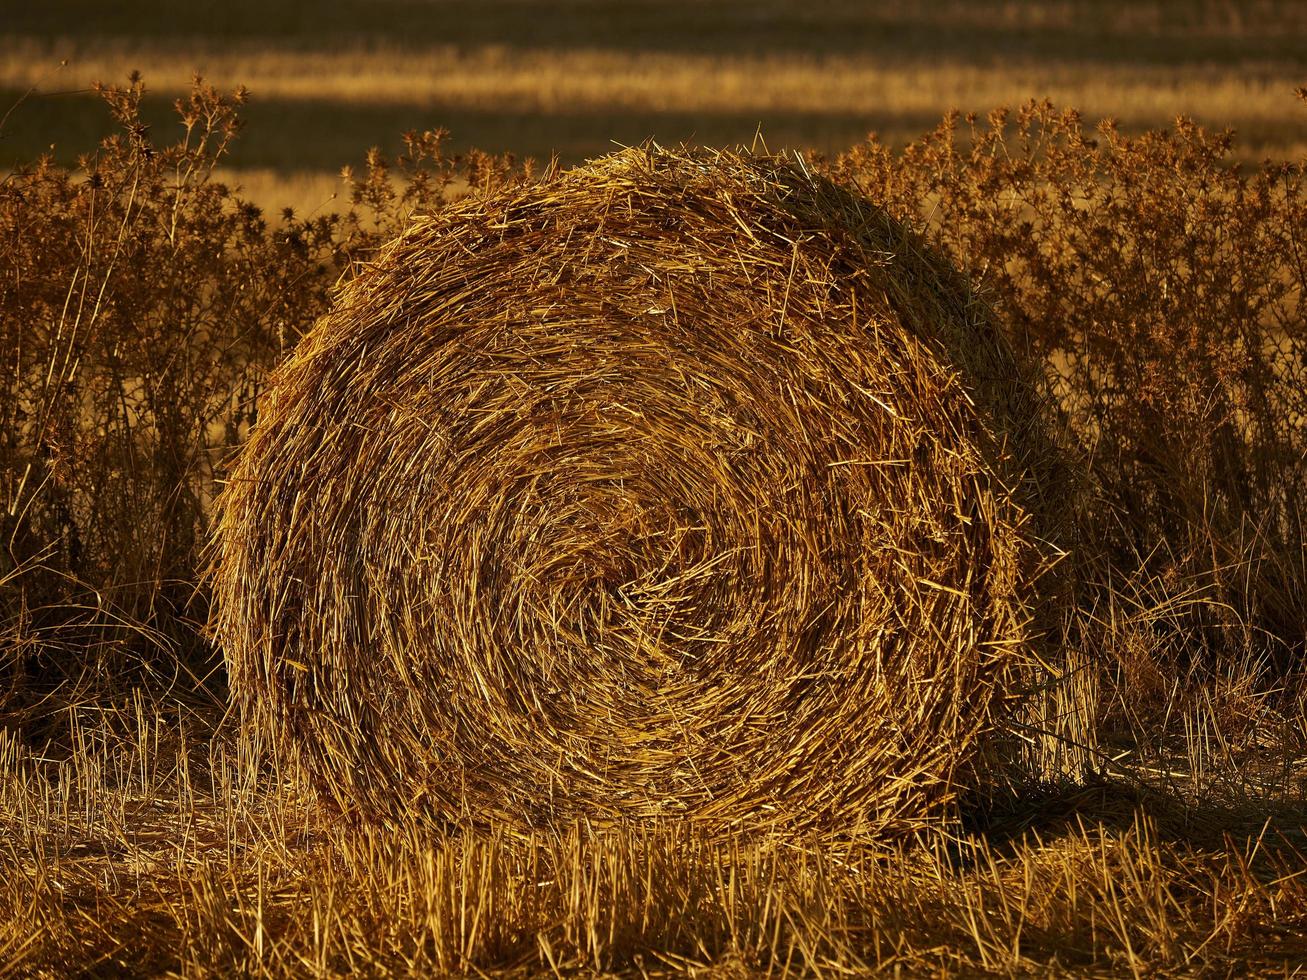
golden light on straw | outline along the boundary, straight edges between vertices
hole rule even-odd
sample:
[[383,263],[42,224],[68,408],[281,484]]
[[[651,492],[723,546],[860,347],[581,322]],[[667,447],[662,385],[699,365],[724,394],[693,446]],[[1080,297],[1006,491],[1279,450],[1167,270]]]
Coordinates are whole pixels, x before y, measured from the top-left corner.
[[1027,657],[1048,550],[1041,543],[1047,453],[1035,385],[961,279],[874,205],[813,175],[797,159],[644,147],[420,218],[351,283],[274,378],[274,400],[237,462],[222,497],[214,562],[215,627],[247,725],[295,750],[325,796],[361,817],[531,827],[683,818],[703,827],[832,835],[896,834],[916,827],[943,803],[996,720]]

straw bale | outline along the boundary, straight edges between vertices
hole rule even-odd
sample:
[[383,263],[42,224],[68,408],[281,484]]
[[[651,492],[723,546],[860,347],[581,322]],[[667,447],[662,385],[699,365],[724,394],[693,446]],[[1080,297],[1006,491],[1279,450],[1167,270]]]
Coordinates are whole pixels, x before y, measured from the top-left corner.
[[223,493],[214,554],[215,630],[229,661],[231,687],[251,733],[295,750],[323,795],[365,819],[467,822],[520,828],[681,818],[705,827],[844,835],[909,831],[943,802],[997,717],[1028,644],[1035,582],[1047,562],[1038,530],[1037,401],[1025,372],[963,280],[872,204],[812,174],[797,158],[632,148],[528,187],[477,197],[416,221],[343,291],[274,378],[273,394]]

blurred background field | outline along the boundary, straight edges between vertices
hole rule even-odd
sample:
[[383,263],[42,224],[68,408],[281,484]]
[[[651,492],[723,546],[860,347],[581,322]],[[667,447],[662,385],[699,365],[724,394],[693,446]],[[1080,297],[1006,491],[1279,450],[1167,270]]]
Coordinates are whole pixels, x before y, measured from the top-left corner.
[[1235,127],[1243,159],[1300,158],[1307,147],[1307,123],[1290,93],[1307,75],[1307,5],[1293,0],[1059,0],[1038,4],[1008,0],[888,0],[884,2],[765,0],[637,0],[615,4],[601,0],[326,0],[320,3],[210,2],[13,4],[0,28],[0,169],[49,151],[66,163],[113,127],[88,87],[95,81],[122,83],[130,69],[140,69],[150,91],[141,112],[161,143],[179,133],[171,105],[198,70],[219,88],[249,87],[248,128],[225,163],[248,196],[266,207],[325,208],[340,189],[339,171],[372,145],[396,153],[404,130],[450,129],[454,146],[573,163],[652,136],[665,144],[687,140],[714,145],[749,143],[760,127],[772,149],[792,147],[837,154],[875,130],[888,144],[901,147],[953,108],[980,111],[1037,97],[1079,107],[1088,118],[1115,116],[1127,132],[1168,125],[1179,113],[1216,128]]

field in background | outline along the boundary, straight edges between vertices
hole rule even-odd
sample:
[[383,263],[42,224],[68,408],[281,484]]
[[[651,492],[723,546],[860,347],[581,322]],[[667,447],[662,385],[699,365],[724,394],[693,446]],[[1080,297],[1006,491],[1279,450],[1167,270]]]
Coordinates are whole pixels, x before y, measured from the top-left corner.
[[130,69],[141,69],[152,92],[142,110],[160,140],[172,139],[170,105],[198,70],[219,87],[249,86],[248,129],[227,163],[263,206],[314,210],[338,187],[335,175],[371,144],[394,153],[403,130],[445,127],[456,146],[573,162],[653,137],[664,143],[749,144],[760,126],[770,145],[838,152],[876,130],[891,145],[903,145],[952,108],[979,111],[1040,96],[1078,107],[1090,117],[1113,115],[1130,131],[1167,125],[1179,114],[1240,131],[1240,153],[1248,159],[1301,157],[1307,149],[1307,128],[1290,95],[1307,73],[1307,6],[1290,1],[1061,0],[1036,6],[1007,0],[861,3],[839,0],[822,3],[569,0],[560,4],[513,0],[337,0],[322,4],[198,3],[182,9],[160,3],[114,5],[79,1],[14,10],[0,26],[1,169],[51,148],[64,161],[108,131],[88,87],[94,81],[122,82]]

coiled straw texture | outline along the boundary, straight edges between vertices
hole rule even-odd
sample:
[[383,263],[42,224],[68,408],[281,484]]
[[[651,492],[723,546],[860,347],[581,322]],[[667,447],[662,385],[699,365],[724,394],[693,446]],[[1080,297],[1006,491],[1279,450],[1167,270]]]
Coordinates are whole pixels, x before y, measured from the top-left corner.
[[1027,512],[1031,466],[1021,446],[1034,404],[1020,369],[965,285],[879,210],[784,158],[640,148],[624,151],[527,188],[474,198],[416,222],[351,283],[276,375],[273,396],[221,495],[214,564],[215,627],[249,731],[294,750],[324,796],[359,817],[536,828],[678,818],[711,829],[835,835],[888,834],[913,829],[945,800],[1007,696],[1029,632],[1031,586],[1045,563]]

